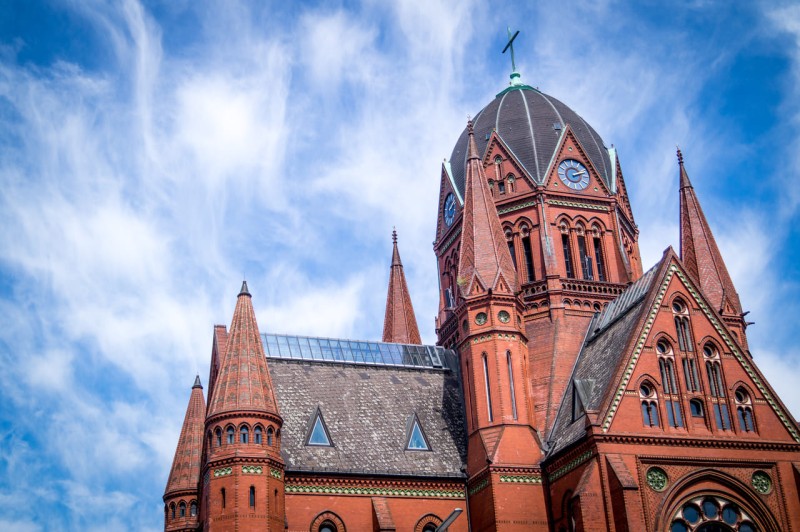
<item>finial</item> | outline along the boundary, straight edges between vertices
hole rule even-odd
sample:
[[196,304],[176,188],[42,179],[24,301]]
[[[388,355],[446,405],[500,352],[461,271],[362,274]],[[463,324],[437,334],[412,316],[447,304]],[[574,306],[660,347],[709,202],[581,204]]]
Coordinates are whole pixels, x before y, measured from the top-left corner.
[[397,236],[396,227],[393,226],[392,239],[394,244],[398,243],[397,242]]
[[473,126],[473,123],[470,116],[468,114],[468,121],[467,126],[469,136],[474,134]]
[[201,380],[200,379],[199,375],[200,374],[196,375],[196,378],[192,387],[193,388],[202,388]]
[[512,35],[510,28],[511,27],[507,27],[508,37],[508,41],[505,47],[502,52],[503,53],[510,49],[511,53],[510,52],[512,67],[512,72],[510,75],[511,80],[510,83],[511,86],[517,86],[522,85],[519,74],[516,69],[514,53],[513,46],[513,42],[520,32],[518,30]]
[[676,144],[677,152],[677,156],[679,164],[680,165],[682,166],[684,164],[683,157],[682,153],[679,147]]
[[246,280],[243,280],[243,282],[239,293],[238,296],[247,295],[247,296],[251,296],[250,292],[249,292]]

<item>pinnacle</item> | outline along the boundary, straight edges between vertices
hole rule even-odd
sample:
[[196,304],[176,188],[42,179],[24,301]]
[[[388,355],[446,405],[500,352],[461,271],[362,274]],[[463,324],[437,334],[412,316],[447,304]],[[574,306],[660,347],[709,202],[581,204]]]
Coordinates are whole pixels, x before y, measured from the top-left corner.
[[421,340],[398,249],[396,230],[393,230],[393,250],[385,314],[383,338],[383,342],[411,344],[421,344]]
[[474,137],[473,123],[471,119],[468,122],[467,126],[469,138],[467,160],[469,161],[473,159],[480,159],[480,158]]
[[200,453],[202,446],[205,417],[206,411],[202,388],[199,384],[199,375],[192,389],[173,462],[165,491],[165,495],[176,491],[196,488],[200,479]]
[[251,296],[250,292],[249,292],[246,280],[243,280],[243,282],[240,291],[238,295],[240,296],[244,295]]
[[677,156],[679,164],[680,172],[680,190],[688,187],[692,187],[690,180],[684,166],[684,162],[682,153],[680,149],[681,148],[677,148]]
[[202,388],[201,380],[200,379],[199,375],[200,374],[196,375],[196,378],[192,387],[193,388]]

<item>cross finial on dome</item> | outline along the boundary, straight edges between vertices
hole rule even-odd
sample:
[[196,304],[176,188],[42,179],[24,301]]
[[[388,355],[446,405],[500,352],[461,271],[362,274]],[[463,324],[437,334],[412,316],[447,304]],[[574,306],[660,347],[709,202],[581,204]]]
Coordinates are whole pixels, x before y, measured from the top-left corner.
[[510,49],[510,54],[512,66],[512,72],[510,75],[511,80],[509,85],[513,86],[522,85],[519,72],[518,73],[516,69],[513,45],[513,42],[520,32],[519,29],[512,34],[510,27],[507,27],[508,37],[508,41],[505,47],[502,52],[503,53]]

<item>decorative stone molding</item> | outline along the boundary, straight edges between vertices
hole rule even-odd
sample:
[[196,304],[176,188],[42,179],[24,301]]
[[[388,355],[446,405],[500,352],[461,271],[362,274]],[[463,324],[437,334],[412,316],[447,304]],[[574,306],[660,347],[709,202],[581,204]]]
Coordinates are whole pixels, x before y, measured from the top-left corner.
[[650,467],[646,474],[646,480],[649,487],[655,491],[660,492],[667,488],[668,482],[668,477],[665,471],[659,467]]

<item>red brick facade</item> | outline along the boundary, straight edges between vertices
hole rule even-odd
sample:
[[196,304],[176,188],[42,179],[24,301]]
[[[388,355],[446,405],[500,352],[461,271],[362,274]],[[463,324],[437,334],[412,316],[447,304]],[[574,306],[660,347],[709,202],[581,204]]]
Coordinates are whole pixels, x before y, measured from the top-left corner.
[[[442,167],[435,251],[441,276],[437,343],[457,352],[463,401],[466,454],[463,470],[447,475],[399,475],[287,468],[280,449],[285,413],[276,398],[247,287],[242,287],[230,331],[218,325],[214,332],[207,413],[202,407],[202,388],[194,387],[165,497],[165,530],[431,531],[458,507],[464,510],[448,530],[659,531],[800,531],[800,428],[755,365],[748,349],[741,304],[679,155],[681,243],[680,257],[670,247],[653,269],[643,272],[638,246],[638,234],[616,151],[587,146],[592,130],[583,122],[561,120],[563,103],[547,101],[563,123],[543,132],[557,137],[555,147],[525,164],[504,138],[500,108],[511,89],[521,98],[548,98],[529,86],[516,86],[498,95],[497,122],[478,132],[479,119],[462,134],[463,161],[453,160]],[[383,340],[417,345],[420,341],[395,239]],[[197,515],[171,513],[182,502],[198,504]],[[530,142],[542,149],[529,114]],[[463,163],[464,173],[455,173],[451,166]],[[532,161],[550,161],[532,171]],[[476,144],[485,134],[485,150]]]

